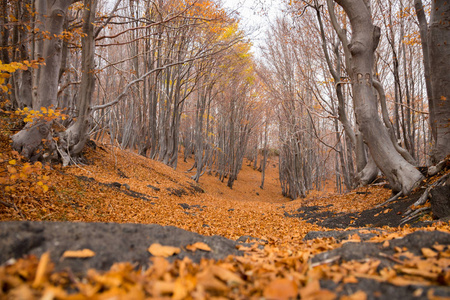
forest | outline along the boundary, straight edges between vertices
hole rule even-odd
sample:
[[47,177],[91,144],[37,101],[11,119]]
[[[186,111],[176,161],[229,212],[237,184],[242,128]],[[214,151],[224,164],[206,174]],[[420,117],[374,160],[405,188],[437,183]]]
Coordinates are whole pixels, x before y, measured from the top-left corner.
[[[26,123],[21,130],[13,135],[13,148],[26,158],[43,161],[60,161],[65,165],[76,162],[87,141],[109,139],[111,144],[159,161],[176,169],[179,160],[195,156],[193,179],[198,182],[205,172],[213,172],[232,189],[245,157],[253,160],[256,168],[258,154],[263,152],[261,188],[264,184],[265,162],[269,153],[280,155],[279,171],[283,194],[293,199],[306,196],[308,191],[322,188],[327,181],[333,181],[340,192],[372,182],[380,172],[387,178],[394,191],[409,194],[423,177],[415,167],[437,164],[449,154],[448,51],[445,43],[448,36],[446,2],[423,5],[421,1],[395,1],[354,4],[350,1],[319,1],[286,3],[286,12],[269,26],[265,42],[255,54],[250,40],[239,26],[239,14],[229,12],[213,1],[176,2],[154,1],[55,1],[5,1],[2,7],[2,86],[6,109],[22,116]],[[367,25],[356,19],[365,14]]]
[[[243,25],[242,2],[233,8],[224,0],[0,0],[0,238],[0,297],[33,299],[101,299],[116,296],[122,299],[170,298],[175,299],[209,299],[216,296],[237,299],[375,299],[378,291],[382,297],[432,299],[449,296],[450,134],[450,2],[443,0],[283,0],[276,15],[268,17],[269,0],[250,1],[253,12],[267,17],[257,43],[250,25]],[[123,243],[143,246],[123,232],[150,232],[142,256],[125,256],[130,251],[122,247],[110,255],[104,244],[108,232],[117,230]],[[347,245],[377,244],[386,251],[365,261],[338,252]],[[162,238],[165,228],[150,229],[149,224],[179,227],[168,235],[180,236],[179,242]],[[45,243],[61,232],[68,244],[55,250]],[[85,222],[109,223],[79,231]],[[377,282],[367,294],[363,291],[365,280]],[[84,276],[57,273],[68,267]],[[78,243],[63,234],[66,230],[82,240]],[[98,230],[100,238],[85,235]],[[114,265],[125,260],[135,265]],[[212,240],[217,234],[228,241]],[[325,256],[334,251],[338,254],[330,259]],[[97,261],[101,252],[106,262]],[[395,285],[394,291],[382,284]],[[202,236],[191,236],[188,230]]]

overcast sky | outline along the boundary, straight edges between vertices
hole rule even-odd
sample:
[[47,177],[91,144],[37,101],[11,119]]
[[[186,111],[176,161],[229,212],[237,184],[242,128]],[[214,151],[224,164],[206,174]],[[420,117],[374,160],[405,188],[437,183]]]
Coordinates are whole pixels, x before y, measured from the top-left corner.
[[268,29],[271,19],[272,21],[281,10],[281,1],[273,0],[223,0],[223,6],[228,10],[237,11],[241,18],[241,28],[243,28],[253,43],[255,48],[264,41],[264,32]]

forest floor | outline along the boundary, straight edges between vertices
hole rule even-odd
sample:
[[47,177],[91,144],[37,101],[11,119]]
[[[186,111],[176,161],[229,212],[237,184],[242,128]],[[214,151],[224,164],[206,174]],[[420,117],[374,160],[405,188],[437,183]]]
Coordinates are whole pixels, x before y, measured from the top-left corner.
[[198,185],[189,178],[194,173],[186,173],[193,161],[180,162],[177,170],[130,152],[98,143],[86,150],[87,164],[65,167],[28,164],[9,148],[8,139],[3,135],[0,142],[1,203],[0,212],[0,299],[139,299],[153,298],[182,299],[333,299],[442,299],[450,297],[450,225],[448,221],[433,221],[431,215],[427,215],[414,224],[398,227],[405,211],[424,190],[420,189],[410,196],[379,208],[374,207],[391,197],[391,191],[378,185],[361,188],[341,195],[332,194],[330,187],[327,192],[311,192],[306,198],[291,201],[281,195],[276,158],[269,161],[264,190],[259,188],[262,173],[245,164],[232,190],[212,175],[205,174]]

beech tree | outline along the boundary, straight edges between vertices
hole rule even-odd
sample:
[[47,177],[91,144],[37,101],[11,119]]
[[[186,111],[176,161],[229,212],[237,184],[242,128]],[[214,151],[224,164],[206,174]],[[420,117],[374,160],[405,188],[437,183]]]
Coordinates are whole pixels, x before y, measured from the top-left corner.
[[429,24],[421,0],[415,0],[414,4],[420,27],[420,34],[422,45],[425,74],[430,116],[430,123],[434,144],[433,158],[434,162],[438,162],[450,154],[450,78],[448,74],[450,67],[450,2],[443,0],[435,0],[431,1],[431,14]]
[[[374,81],[373,73],[374,59],[374,53],[378,45],[380,36],[380,28],[373,25],[370,4],[370,2],[361,0],[335,0],[344,10],[349,18],[352,29],[352,35],[350,44],[348,45],[351,56],[351,68],[353,72],[352,83],[353,96],[357,121],[360,127],[374,161],[389,181],[394,191],[401,191],[407,195],[417,184],[422,178],[422,174],[400,154],[395,147],[390,137],[387,129],[382,122],[378,114],[377,105],[377,100],[373,91]],[[378,93],[383,97],[384,92],[381,88],[377,88]]]
[[[54,139],[59,139],[60,148],[53,138],[52,129],[53,121],[37,119],[27,124],[24,129],[13,136],[13,148],[20,152],[24,157],[36,159],[49,156],[55,158],[57,151],[61,154],[65,164],[69,164],[68,151],[75,155],[80,153],[86,141],[86,114],[93,88],[92,76],[93,58],[93,22],[95,18],[96,0],[84,0],[83,25],[83,62],[83,94],[79,99],[80,112],[78,121],[66,132],[57,135]],[[34,78],[36,94],[32,102],[32,109],[36,111],[42,110],[44,113],[57,106],[57,100],[63,45],[61,37],[66,19],[68,8],[75,1],[69,0],[52,1],[40,0],[36,2],[36,13],[37,27],[44,36],[36,45],[36,56],[45,60],[45,64],[38,69]],[[48,150],[44,151],[43,140],[49,141]]]

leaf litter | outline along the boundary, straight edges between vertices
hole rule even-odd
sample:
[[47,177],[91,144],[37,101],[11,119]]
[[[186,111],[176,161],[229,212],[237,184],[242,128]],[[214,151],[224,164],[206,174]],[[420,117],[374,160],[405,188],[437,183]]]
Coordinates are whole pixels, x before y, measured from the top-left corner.
[[[448,245],[435,245],[429,248],[422,248],[418,256],[403,248],[389,258],[396,263],[393,268],[380,268],[380,260],[372,259],[340,263],[338,258],[319,264],[310,264],[314,255],[341,247],[342,243],[362,243],[359,235],[351,235],[341,243],[332,238],[320,238],[304,242],[303,237],[310,231],[328,230],[300,219],[286,218],[284,212],[303,206],[321,206],[336,212],[358,212],[382,203],[389,197],[390,191],[378,186],[365,188],[342,195],[334,195],[330,192],[313,192],[305,199],[289,201],[279,195],[276,161],[270,162],[264,191],[258,188],[258,172],[247,166],[244,167],[233,190],[229,190],[213,176],[201,177],[202,193],[192,187],[197,185],[186,174],[128,151],[122,151],[105,147],[109,151],[89,149],[86,155],[91,164],[86,166],[74,166],[62,169],[58,165],[44,171],[50,180],[50,189],[47,193],[27,192],[26,186],[17,185],[16,191],[5,198],[18,209],[0,205],[0,220],[31,220],[136,223],[170,225],[209,236],[220,235],[234,240],[245,235],[266,241],[240,246],[245,256],[230,256],[222,261],[202,260],[198,265],[187,258],[170,262],[164,258],[177,253],[180,248],[155,244],[149,245],[149,250],[154,256],[148,269],[137,269],[128,262],[115,263],[108,272],[90,270],[84,278],[74,277],[70,270],[55,272],[47,253],[40,257],[28,256],[8,262],[0,267],[0,298],[49,299],[132,299],[166,298],[171,299],[248,299],[253,298],[280,299],[367,299],[367,294],[361,290],[341,295],[343,284],[354,284],[367,279],[399,286],[410,285],[417,286],[413,294],[439,300],[435,292],[438,286],[450,286],[450,250]],[[370,231],[376,235],[369,241],[388,247],[391,240],[398,239],[418,230],[450,232],[448,223],[443,222],[422,228],[402,227],[384,227],[382,231]],[[188,194],[181,197],[194,210],[188,213],[180,205],[180,198],[169,190],[182,189]],[[186,246],[188,251],[211,251],[210,247],[203,242]],[[127,189],[153,197],[153,203],[123,193]],[[329,290],[322,287],[323,280],[330,280],[339,286],[336,290]],[[90,257],[84,249],[65,257]],[[180,163],[180,170],[188,170],[188,164]],[[89,177],[90,181],[80,180],[81,176]],[[9,159],[1,167],[7,168]],[[119,183],[112,188],[105,185]]]

